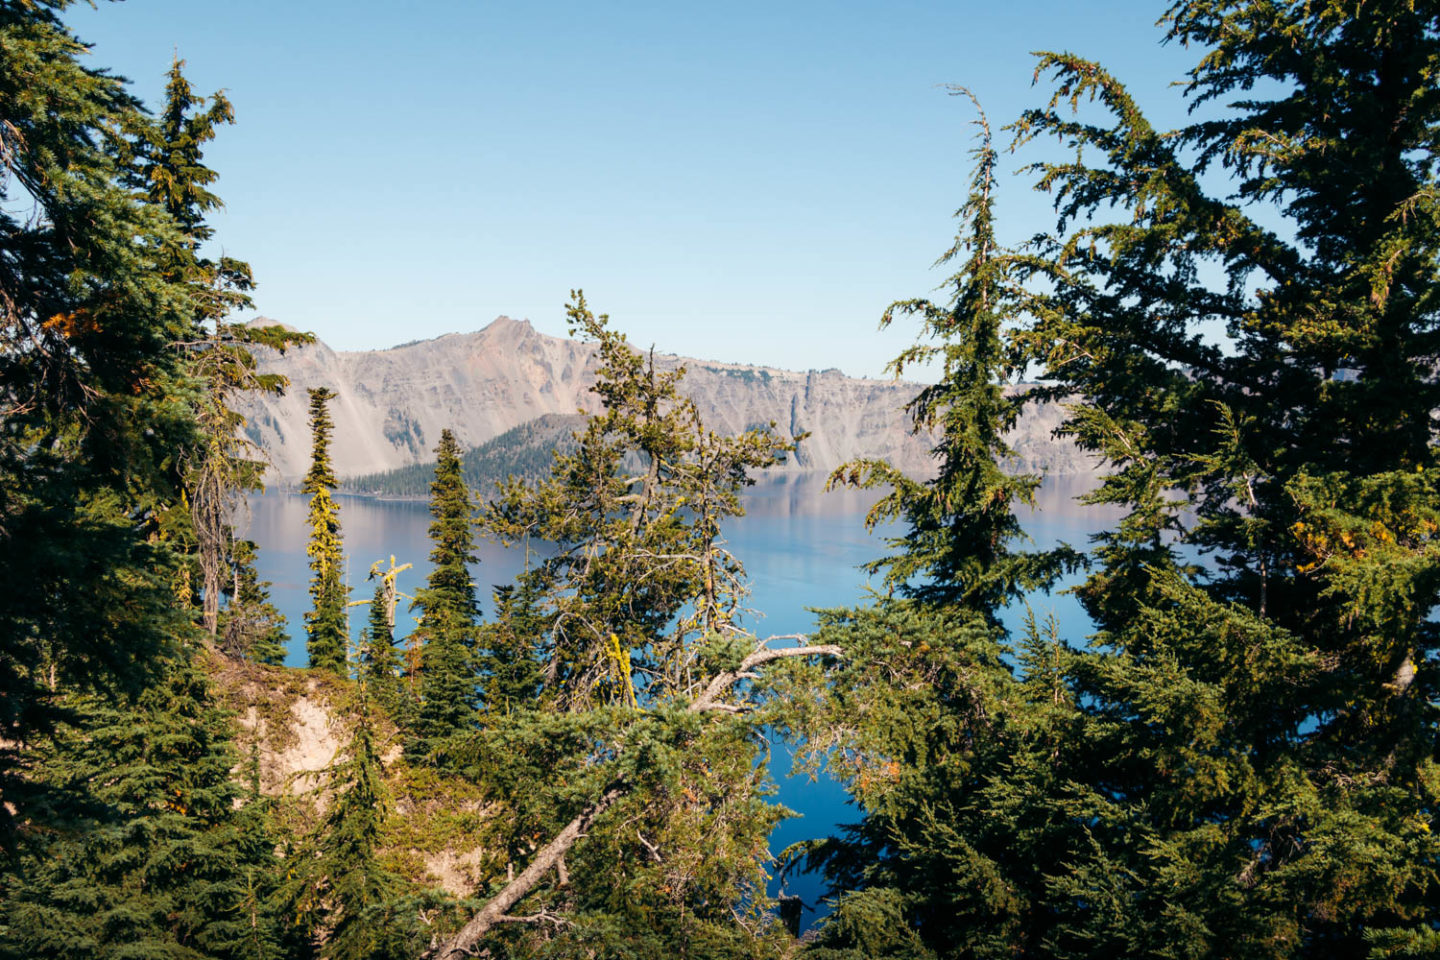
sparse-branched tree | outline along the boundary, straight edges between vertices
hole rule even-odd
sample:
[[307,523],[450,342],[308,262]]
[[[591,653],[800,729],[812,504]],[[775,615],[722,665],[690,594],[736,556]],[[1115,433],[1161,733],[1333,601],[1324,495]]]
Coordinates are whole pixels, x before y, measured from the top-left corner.
[[231,564],[226,605],[219,615],[220,649],[231,656],[245,658],[255,662],[276,665],[283,664],[289,639],[286,618],[270,600],[268,581],[261,581],[255,566],[257,549],[252,540],[231,540],[230,557]]
[[314,337],[276,325],[255,327],[225,321],[233,310],[249,306],[253,280],[249,264],[226,256],[211,260],[202,248],[214,235],[205,218],[223,204],[209,188],[218,175],[203,163],[203,146],[215,137],[218,125],[233,123],[233,108],[222,92],[208,98],[196,96],[183,73],[184,61],[175,59],[168,74],[164,108],[157,122],[136,125],[129,145],[133,182],[158,206],[164,209],[181,228],[181,239],[160,250],[160,270],[170,281],[187,285],[192,292],[194,306],[189,331],[176,344],[185,357],[186,373],[198,382],[193,404],[200,435],[183,453],[189,516],[173,520],[199,571],[198,583],[184,589],[186,598],[198,591],[203,626],[213,637],[218,635],[220,603],[235,547],[231,520],[240,496],[261,488],[263,466],[242,430],[244,418],[231,407],[235,393],[251,391],[280,394],[288,383],[282,375],[260,372],[249,347],[259,345],[283,352],[291,344],[312,342]]
[[309,389],[312,438],[312,461],[301,488],[310,498],[308,517],[310,532],[307,549],[312,577],[310,583],[311,610],[305,614],[309,666],[343,675],[348,674],[347,589],[343,579],[344,556],[340,528],[339,508],[331,494],[337,483],[329,455],[329,444],[333,426],[326,405],[336,395],[327,388]]
[[[768,428],[724,438],[704,429],[693,403],[677,389],[684,369],[667,371],[590,312],[578,293],[569,309],[572,329],[598,344],[600,413],[590,419],[574,453],[557,455],[549,479],[533,484],[513,480],[482,515],[481,527],[507,542],[531,539],[549,544],[512,590],[498,591],[495,622],[483,630],[487,705],[481,733],[453,748],[463,770],[489,786],[510,809],[505,845],[512,860],[528,862],[512,879],[497,879],[485,905],[458,935],[431,953],[449,959],[489,942],[525,956],[553,939],[560,948],[652,954],[682,943],[695,956],[740,958],[777,954],[788,937],[767,913],[764,866],[769,832],[785,812],[771,803],[759,732],[773,718],[752,697],[761,664],[835,653],[834,648],[766,649],[742,630],[743,568],[725,548],[720,524],[742,512],[739,491],[793,445]],[[510,909],[527,897],[536,926],[523,932],[496,933],[515,922]]]
[[708,633],[717,643],[734,637],[744,572],[724,548],[719,522],[742,513],[738,493],[751,482],[750,472],[768,467],[793,446],[769,428],[726,439],[704,429],[694,403],[677,390],[685,369],[663,370],[608,327],[608,318],[592,314],[578,293],[568,310],[572,330],[597,343],[600,361],[595,388],[604,409],[589,422],[574,453],[557,455],[550,478],[537,483],[511,482],[480,516],[481,527],[504,542],[541,541],[555,546],[555,554],[538,560],[518,581],[515,610],[528,618],[540,617],[544,664],[543,700],[570,710],[603,703],[634,704],[639,698],[660,701],[682,695],[695,683],[695,665]]

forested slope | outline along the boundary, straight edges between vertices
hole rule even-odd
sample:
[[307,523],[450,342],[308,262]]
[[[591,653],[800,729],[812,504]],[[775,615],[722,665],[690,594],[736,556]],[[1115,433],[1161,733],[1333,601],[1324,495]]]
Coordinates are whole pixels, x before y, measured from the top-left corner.
[[[226,96],[197,94],[176,58],[161,102],[148,112],[64,24],[65,0],[0,1],[0,552],[11,560],[0,580],[0,958],[235,960],[689,958],[693,960],[1399,958],[1440,953],[1440,451],[1434,439],[1440,400],[1440,5],[1181,0],[1160,14],[1164,38],[1196,54],[1184,94],[1199,112],[1177,131],[1155,129],[1118,76],[1069,52],[1038,55],[1039,102],[997,133],[972,97],[977,136],[941,297],[896,300],[881,322],[915,325],[916,341],[891,366],[940,371],[928,387],[676,361],[638,348],[576,291],[566,309],[572,339],[541,338],[521,323],[402,348],[435,362],[405,381],[406,358],[344,358],[284,327],[231,323],[254,283],[247,263],[215,252],[207,146],[235,116]],[[749,481],[784,463],[882,493],[868,519],[896,531],[870,566],[884,587],[853,607],[822,611],[807,635],[759,638],[741,628],[748,579],[725,537]],[[369,452],[413,462],[429,456],[430,570],[413,598],[378,564],[358,597],[344,564],[343,466]],[[285,465],[309,499],[307,668],[280,667],[286,626],[230,520],[265,468],[246,436],[284,435]],[[1088,544],[1031,544],[1015,518],[1041,482],[1011,447],[1025,416],[1050,417],[1102,471],[1089,500],[1120,516]],[[854,800],[855,822],[835,835],[775,852],[770,750],[783,739]],[[1016,248],[997,229],[1003,146],[1020,152],[1055,205],[1055,223]],[[512,582],[477,595],[476,536],[544,544]],[[820,870],[832,910],[811,934],[797,937],[797,903],[770,895],[776,871]],[[1068,581],[1091,621],[1081,636],[1010,612]],[[469,481],[501,459],[525,468],[481,501]],[[466,461],[465,424],[521,429]],[[400,603],[418,613],[413,631],[396,634]]]

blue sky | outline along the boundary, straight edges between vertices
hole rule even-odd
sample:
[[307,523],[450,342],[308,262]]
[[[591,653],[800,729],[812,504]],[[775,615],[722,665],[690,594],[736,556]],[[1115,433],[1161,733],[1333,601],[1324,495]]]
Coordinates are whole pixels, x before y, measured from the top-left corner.
[[[1030,83],[1036,49],[1065,49],[1099,60],[1124,80],[1160,125],[1179,122],[1184,106],[1175,87],[1197,54],[1159,41],[1164,2],[734,2],[719,4],[627,2],[330,2],[326,0],[131,0],[71,9],[66,19],[94,48],[94,63],[129,77],[145,101],[157,106],[172,53],[182,56],[198,91],[227,90],[238,116],[206,153],[228,208],[213,220],[226,252],[250,261],[258,278],[258,312],[314,332],[338,349],[366,349],[483,326],[500,314],[529,319],[543,332],[564,334],[563,303],[574,286],[640,345],[698,357],[873,376],[913,337],[913,330],[876,331],[877,319],[891,299],[927,295],[946,276],[930,264],[949,245],[968,173],[972,113],[942,85],[971,86],[997,126],[1047,96]],[[1048,205],[1015,175],[1000,198],[1004,233],[1017,239],[1049,226]],[[1005,156],[1004,169],[1017,171],[1025,157]]]

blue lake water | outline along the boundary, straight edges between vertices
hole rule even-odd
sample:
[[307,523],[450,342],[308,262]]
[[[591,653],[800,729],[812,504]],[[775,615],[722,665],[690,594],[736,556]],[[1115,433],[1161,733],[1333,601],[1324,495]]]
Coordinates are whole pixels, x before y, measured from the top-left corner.
[[[807,633],[814,625],[813,609],[862,603],[871,584],[859,566],[885,553],[884,539],[896,530],[865,531],[863,519],[876,493],[845,490],[826,493],[819,478],[794,477],[757,483],[746,495],[747,515],[733,521],[725,532],[729,548],[745,565],[752,591],[747,605],[756,612],[746,625],[759,636]],[[423,583],[429,569],[428,508],[425,503],[341,497],[341,517],[353,600],[368,599],[374,588],[365,578],[373,561],[415,564],[398,578],[401,591],[408,594]],[[272,584],[273,600],[290,621],[289,665],[304,666],[303,612],[307,609],[306,500],[300,496],[276,493],[251,499],[248,518],[239,525],[260,545],[259,573]],[[829,835],[838,825],[859,819],[841,786],[829,778],[790,777],[790,749],[777,743],[771,763],[781,802],[802,815],[779,825],[772,837],[771,850],[778,852],[796,841]],[[1052,478],[1038,493],[1036,511],[1022,510],[1020,517],[1028,535],[1042,548],[1062,541],[1083,550],[1091,534],[1104,527],[1114,514],[1079,504],[1074,498],[1086,489],[1078,478]],[[491,585],[509,583],[524,566],[523,550],[481,541],[475,579],[481,587],[482,606],[488,611]],[[1065,594],[1029,597],[1029,605],[1041,619],[1053,615],[1071,642],[1082,640],[1090,624],[1076,601]],[[817,907],[823,892],[819,877],[792,874],[787,890]],[[396,637],[405,637],[415,625],[403,603],[397,612]],[[357,639],[368,614],[364,607],[352,608],[351,629]],[[1007,612],[1007,626],[1018,631],[1026,611],[1022,605]]]

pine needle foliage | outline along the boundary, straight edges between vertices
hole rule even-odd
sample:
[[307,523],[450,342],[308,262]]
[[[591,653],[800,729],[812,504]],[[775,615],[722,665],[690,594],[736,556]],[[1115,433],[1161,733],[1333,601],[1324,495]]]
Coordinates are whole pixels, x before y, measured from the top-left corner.
[[226,605],[219,613],[220,649],[231,656],[266,664],[279,665],[284,663],[289,637],[286,618],[270,600],[268,581],[261,581],[255,565],[259,549],[252,540],[237,539],[230,542],[230,571]]
[[[1056,203],[1057,225],[1011,258],[1019,311],[1006,334],[1014,362],[1039,365],[1048,380],[1035,396],[1072,403],[1065,430],[1107,464],[1093,501],[1123,507],[1124,517],[1095,541],[1094,567],[1078,593],[1098,630],[1087,642],[1031,627],[1018,648],[1019,674],[984,669],[983,644],[955,672],[971,712],[933,712],[910,742],[899,724],[871,723],[863,676],[832,694],[863,733],[852,785],[870,814],[848,843],[815,852],[847,887],[820,955],[1257,958],[1398,956],[1427,947],[1437,910],[1435,610],[1440,588],[1434,439],[1440,227],[1432,212],[1440,17],[1430,4],[1273,3],[1193,0],[1173,4],[1164,20],[1169,40],[1201,48],[1186,91],[1200,118],[1175,132],[1154,129],[1124,86],[1101,66],[1071,54],[1042,54],[1036,73],[1055,93],[1014,125],[1019,148],[1052,139],[1070,154],[1031,168]],[[936,642],[886,609],[837,615],[855,657],[896,661]],[[901,684],[913,715],[935,710],[913,684]],[[887,812],[898,798],[908,820]]]
[[60,828],[32,841],[14,876],[0,881],[0,956],[19,958],[61,956],[78,958],[280,958],[272,889],[277,870],[272,839],[259,812],[245,805],[230,770],[237,764],[229,739],[229,718],[216,707],[203,674],[187,655],[168,662],[165,677],[128,706],[96,700],[71,702],[80,721],[62,728],[44,748],[44,776],[59,796],[70,796]]
[[311,534],[306,547],[312,576],[310,584],[311,609],[305,615],[309,666],[343,675],[348,675],[348,640],[346,608],[348,589],[344,583],[344,559],[338,505],[331,495],[336,480],[329,454],[329,444],[333,426],[326,404],[337,395],[325,388],[313,388],[308,391],[310,399],[309,409],[312,434],[312,462],[300,489],[311,497],[307,515]]
[[420,610],[418,631],[421,638],[420,699],[413,750],[421,754],[437,742],[473,727],[478,681],[475,662],[476,633],[480,612],[470,568],[479,561],[474,551],[473,506],[461,472],[460,448],[451,430],[444,430],[436,449],[435,477],[431,485],[431,568],[426,587],[418,590],[412,608]]
[[358,704],[349,743],[329,774],[330,801],[323,821],[296,847],[285,892],[295,923],[311,933],[323,960],[398,960],[413,955],[412,946],[405,941],[401,925],[390,911],[403,890],[399,879],[387,871],[378,860],[389,802],[366,690],[363,682],[358,689]]
[[663,370],[608,326],[608,317],[594,315],[578,292],[567,309],[572,331],[597,343],[600,358],[595,389],[603,412],[590,419],[574,453],[557,453],[550,477],[538,482],[512,481],[480,514],[481,529],[505,543],[537,541],[553,545],[554,555],[541,558],[518,579],[515,611],[540,620],[544,674],[542,701],[564,709],[584,709],[599,704],[661,703],[691,689],[706,635],[718,643],[733,641],[744,592],[743,569],[722,543],[720,523],[743,512],[738,493],[753,480],[750,473],[773,464],[794,445],[769,427],[726,438],[705,429],[692,402],[678,391],[685,369]]
[[195,425],[187,403],[188,383],[173,344],[184,337],[195,308],[194,291],[165,275],[162,251],[183,241],[172,218],[129,188],[123,132],[147,121],[121,80],[87,65],[89,50],[59,19],[68,2],[0,3],[0,517],[0,550],[17,559],[0,579],[0,771],[0,844],[9,845],[28,816],[46,813],[30,805],[40,781],[26,777],[35,753],[21,749],[64,716],[59,690],[141,691],[184,626],[170,600],[179,566],[172,545],[160,536],[160,519],[182,502],[178,451],[194,445]]
[[845,784],[864,817],[837,837],[796,846],[784,858],[824,871],[838,898],[812,952],[825,958],[1011,956],[1045,931],[1036,903],[1047,886],[1036,850],[1067,850],[1072,841],[1041,818],[1018,822],[1009,813],[1027,783],[1047,780],[1052,724],[1072,719],[1068,693],[1049,698],[1054,676],[1031,656],[1043,632],[1032,622],[1016,646],[999,621],[1002,608],[1034,590],[1048,588],[1082,560],[1070,547],[1028,553],[1013,505],[1030,503],[1041,478],[1002,471],[1010,452],[1003,439],[1028,397],[1004,389],[1022,366],[1006,339],[1006,328],[1024,320],[1023,258],[999,245],[994,232],[995,156],[989,125],[981,112],[973,173],[957,239],[939,263],[961,260],[946,306],[923,300],[898,301],[885,312],[883,325],[903,315],[920,317],[922,340],[891,363],[897,375],[916,363],[939,361],[942,376],[909,406],[915,430],[935,434],[936,477],[921,483],[880,461],[863,460],[840,467],[830,482],[891,488],[866,518],[869,525],[898,520],[905,531],[889,541],[897,552],[869,565],[884,572],[892,592],[869,608],[822,613],[818,638],[844,648],[845,660],[815,682],[816,707],[795,713],[790,726],[805,735],[809,752]]
[[[536,922],[494,932],[486,942],[516,958],[603,955],[657,956],[679,950],[695,958],[778,956],[789,938],[769,914],[765,887],[769,832],[788,812],[767,800],[771,792],[760,735],[769,715],[717,714],[707,722],[684,707],[716,672],[736,668],[755,643],[739,626],[744,593],[743,567],[724,547],[722,523],[742,511],[738,492],[794,445],[767,428],[728,438],[706,430],[680,387],[683,370],[661,370],[575,295],[568,310],[573,330],[598,344],[600,413],[590,418],[572,453],[557,452],[549,479],[529,483],[513,479],[480,516],[481,529],[505,542],[538,541],[546,545],[512,588],[497,590],[494,620],[482,632],[486,708],[480,731],[454,747],[459,766],[506,807],[505,854],[516,867],[602,795],[612,807],[525,899]],[[490,894],[507,883],[499,873]]]
[[289,345],[312,342],[314,337],[277,326],[253,327],[225,320],[232,311],[252,306],[249,291],[254,287],[250,265],[225,255],[211,260],[202,248],[214,236],[205,216],[224,205],[208,188],[218,175],[203,163],[204,146],[216,136],[218,126],[235,122],[233,108],[222,92],[207,98],[196,95],[183,73],[184,61],[175,58],[168,74],[164,107],[157,122],[136,125],[128,142],[130,180],[179,225],[181,237],[160,250],[160,269],[167,279],[188,286],[195,307],[186,336],[177,343],[196,389],[190,396],[200,436],[182,454],[189,517],[176,518],[199,574],[194,585],[200,599],[202,623],[212,637],[217,637],[220,605],[235,546],[231,519],[242,494],[262,489],[263,463],[242,431],[243,417],[233,409],[233,395],[242,392],[282,393],[288,381],[281,375],[260,373],[250,346],[263,345],[283,353]]
[[1028,396],[1006,392],[1005,386],[1023,371],[1023,361],[1006,343],[1003,329],[1021,318],[1029,298],[1017,281],[1018,259],[997,242],[994,226],[996,156],[989,124],[972,95],[961,87],[951,92],[969,97],[979,113],[975,165],[967,199],[956,215],[962,230],[938,264],[961,260],[960,270],[948,280],[951,297],[947,305],[921,299],[893,302],[881,319],[882,328],[905,316],[920,318],[920,339],[887,366],[897,378],[917,364],[939,363],[940,379],[923,389],[907,407],[915,433],[938,434],[932,454],[938,465],[936,478],[919,483],[883,461],[864,459],[842,465],[831,475],[829,484],[891,488],[866,515],[867,528],[900,519],[906,532],[889,543],[900,552],[865,565],[870,572],[885,571],[885,583],[893,590],[933,606],[971,610],[998,626],[997,613],[1004,605],[1032,590],[1048,588],[1061,574],[1078,566],[1079,556],[1067,547],[1039,554],[1013,549],[1026,539],[1013,512],[1016,503],[1033,507],[1040,476],[1008,473],[1001,468],[1013,455],[1003,436],[1013,426]]
[[392,711],[397,709],[399,702],[399,680],[400,660],[394,645],[392,624],[390,620],[389,599],[386,583],[377,583],[371,603],[360,656],[360,675],[367,688],[379,704]]
[[485,712],[502,715],[533,707],[538,701],[544,681],[544,668],[541,648],[545,625],[543,615],[538,605],[537,584],[523,582],[518,585],[498,585],[493,594],[494,620],[481,626],[477,663],[481,684],[480,701]]
[[[1097,568],[1081,593],[1100,632],[1067,671],[1086,718],[1069,755],[1094,759],[1068,775],[1098,800],[1092,851],[1068,861],[1056,904],[1102,882],[1108,909],[1069,909],[1061,944],[1099,943],[1133,955],[1368,956],[1381,934],[1429,928],[1436,910],[1434,667],[1440,634],[1430,618],[1440,588],[1433,411],[1438,401],[1440,226],[1433,213],[1440,21],[1432,4],[1200,2],[1175,3],[1164,19],[1169,40],[1201,49],[1185,92],[1204,118],[1171,133],[1154,129],[1123,85],[1100,66],[1068,54],[1042,55],[1037,71],[1056,92],[1015,126],[1020,143],[1050,137],[1075,151],[1073,159],[1033,168],[1056,202],[1059,228],[1032,248],[1052,285],[1033,300],[1033,320],[1015,339],[1055,380],[1048,393],[1083,397],[1066,426],[1081,444],[1106,458],[1109,476],[1093,499],[1125,507],[1125,521],[1099,544]],[[1205,571],[1177,552],[1183,541],[1204,560]]]

